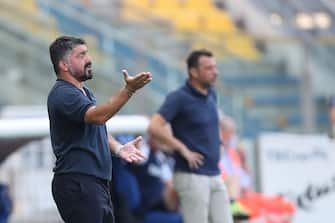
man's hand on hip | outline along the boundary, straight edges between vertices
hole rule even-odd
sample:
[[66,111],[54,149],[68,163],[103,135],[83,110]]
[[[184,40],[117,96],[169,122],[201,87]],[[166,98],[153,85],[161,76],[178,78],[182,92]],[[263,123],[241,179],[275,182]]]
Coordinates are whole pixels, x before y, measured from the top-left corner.
[[183,157],[187,160],[188,164],[191,169],[198,169],[203,163],[203,159],[204,159],[203,155],[197,152],[194,152],[189,149],[185,147],[180,151]]

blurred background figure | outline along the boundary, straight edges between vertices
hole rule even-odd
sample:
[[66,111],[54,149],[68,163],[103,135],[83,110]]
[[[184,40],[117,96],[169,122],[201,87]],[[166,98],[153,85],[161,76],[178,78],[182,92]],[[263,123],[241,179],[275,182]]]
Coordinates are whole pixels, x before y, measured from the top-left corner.
[[240,140],[237,134],[236,125],[234,121],[231,117],[227,116],[222,116],[220,123],[220,130],[223,143],[221,147],[221,154],[222,152],[220,163],[219,165],[221,170],[222,176],[227,186],[231,199],[234,200],[244,195],[243,194],[247,191],[251,190],[252,185],[251,178],[247,165],[246,161],[246,157],[243,145],[239,140]]
[[329,111],[330,127],[329,135],[331,139],[335,139],[335,97],[333,97],[335,96],[331,97],[330,102]]
[[13,206],[12,201],[9,190],[8,185],[1,183],[0,184],[0,223],[8,223],[12,210]]
[[296,211],[293,203],[285,199],[281,196],[275,195],[270,196],[255,192],[252,186],[252,181],[247,162],[245,149],[239,138],[234,120],[230,117],[222,114],[220,121],[220,127],[221,137],[223,141],[221,148],[222,153],[219,165],[221,171],[221,175],[227,185],[228,191],[231,198],[231,208],[235,221],[245,220],[249,220],[249,222],[257,222],[261,220],[267,223],[273,222],[272,218],[274,215],[276,219],[275,223],[285,223],[291,219]]
[[[181,215],[178,211],[178,199],[172,183],[172,170],[174,162],[172,158],[162,150],[167,151],[167,148],[149,135],[140,147],[142,152],[146,154],[147,158],[145,161],[139,164],[128,164],[117,158],[113,157],[114,169],[113,176],[115,180],[114,185],[114,190],[112,194],[112,198],[117,200],[115,207],[116,222],[134,222],[153,223],[157,222],[170,223],[181,223],[182,219]],[[116,138],[123,142],[133,139],[135,135],[118,135]]]
[[131,171],[135,176],[138,182],[141,194],[141,200],[139,208],[136,211],[137,214],[145,218],[145,222],[151,222],[153,223],[158,221],[168,223],[182,223],[182,218],[180,213],[178,213],[178,207],[179,203],[177,195],[173,185],[172,178],[174,160],[167,154],[163,151],[169,150],[149,133],[146,142],[142,143],[141,150],[147,154],[147,160],[141,164],[135,165],[129,165]]

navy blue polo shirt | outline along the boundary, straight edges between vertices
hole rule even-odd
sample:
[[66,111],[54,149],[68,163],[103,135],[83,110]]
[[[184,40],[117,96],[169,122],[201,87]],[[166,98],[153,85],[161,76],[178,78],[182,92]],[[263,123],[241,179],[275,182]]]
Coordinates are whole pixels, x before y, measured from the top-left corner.
[[212,176],[219,174],[218,164],[220,155],[220,144],[218,115],[216,103],[216,96],[214,90],[210,88],[207,95],[203,95],[186,82],[186,84],[177,90],[169,94],[159,110],[159,114],[163,116],[171,125],[174,136],[186,145],[190,150],[201,153],[204,157],[204,164],[197,169],[190,169],[186,160],[179,153],[175,153],[176,164],[175,167],[175,171],[179,171],[199,174]]
[[139,188],[141,192],[141,204],[137,211],[140,213],[147,211],[159,205],[163,198],[163,193],[165,185],[161,178],[162,171],[163,161],[155,152],[151,151],[150,152],[145,163],[141,164],[133,165],[129,165],[129,168],[134,175],[135,175],[138,182]]
[[53,151],[56,157],[56,161],[54,169],[55,174],[70,173],[80,173],[90,175],[107,180],[111,180],[112,163],[111,158],[111,154],[108,142],[107,130],[105,125],[87,124],[84,120],[85,114],[88,108],[96,104],[96,100],[92,92],[86,87],[84,87],[86,95],[78,88],[72,84],[63,80],[57,80],[50,92],[47,101],[50,126],[50,132]]

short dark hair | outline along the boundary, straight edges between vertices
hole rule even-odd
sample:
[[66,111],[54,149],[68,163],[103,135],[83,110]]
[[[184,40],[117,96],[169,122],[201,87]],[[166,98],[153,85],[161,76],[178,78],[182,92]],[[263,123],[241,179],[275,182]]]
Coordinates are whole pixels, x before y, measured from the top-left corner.
[[190,53],[186,61],[187,65],[187,69],[189,70],[191,68],[197,68],[199,64],[199,58],[202,56],[213,57],[213,53],[208,50],[204,49],[199,49],[201,50],[195,50]]
[[59,62],[71,51],[76,47],[74,46],[81,45],[86,44],[86,43],[83,39],[69,36],[63,36],[59,37],[50,45],[49,50],[51,61],[53,65],[54,70],[57,76],[59,73]]

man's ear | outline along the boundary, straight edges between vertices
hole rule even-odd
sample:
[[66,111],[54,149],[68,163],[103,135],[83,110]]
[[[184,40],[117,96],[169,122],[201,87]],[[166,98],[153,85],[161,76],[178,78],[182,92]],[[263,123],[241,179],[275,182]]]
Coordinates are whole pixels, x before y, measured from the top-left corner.
[[66,73],[68,70],[68,65],[65,61],[61,60],[59,62],[59,68],[61,71],[65,71]]
[[192,67],[192,68],[189,69],[189,73],[190,77],[195,78],[197,78],[198,74],[197,69]]

